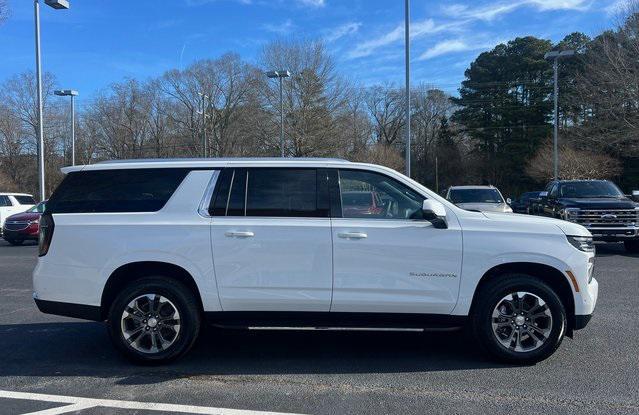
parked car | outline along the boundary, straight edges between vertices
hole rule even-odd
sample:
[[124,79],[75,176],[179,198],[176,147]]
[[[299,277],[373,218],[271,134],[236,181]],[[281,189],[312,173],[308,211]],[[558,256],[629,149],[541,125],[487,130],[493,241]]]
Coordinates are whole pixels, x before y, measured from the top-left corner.
[[510,205],[514,213],[531,214],[531,206],[532,202],[533,202],[539,198],[540,191],[534,191],[532,192],[528,192],[522,193],[518,199],[511,201]]
[[20,245],[24,243],[24,241],[31,240],[37,241],[39,234],[39,222],[41,214],[44,212],[45,202],[40,202],[40,203],[32,207],[25,212],[12,215],[7,218],[3,226],[3,238],[12,245]]
[[493,212],[512,213],[513,211],[509,205],[511,199],[505,200],[500,191],[496,188],[492,186],[453,186],[448,189],[446,199],[463,209],[469,210]]
[[8,193],[0,193],[0,230],[4,229],[4,223],[6,218],[14,214],[23,212],[35,205],[35,201],[32,195],[21,193]]
[[[63,168],[66,176],[50,198],[40,221],[39,259],[33,274],[34,299],[41,312],[105,322],[115,347],[134,361],[163,362],[185,354],[193,345],[204,322],[223,327],[354,327],[383,328],[471,327],[476,341],[468,345],[482,347],[499,360],[521,363],[536,362],[551,355],[566,336],[587,325],[597,302],[598,283],[593,277],[594,250],[590,233],[582,226],[564,221],[530,216],[468,211],[457,207],[415,181],[391,169],[380,166],[325,159],[222,159],[110,162]],[[390,203],[383,216],[362,215],[345,210],[341,199],[349,189],[368,189]]]
[[550,182],[540,196],[539,206],[536,210],[537,214],[577,223],[587,228],[592,234],[596,241],[615,242],[624,242],[625,248],[630,252],[639,253],[639,203],[633,201],[624,195],[622,191],[612,182],[605,180],[559,180]]
[[347,191],[342,193],[342,197],[343,211],[351,215],[358,215],[366,217],[370,216],[377,217],[385,214],[384,203],[376,192],[368,191]]

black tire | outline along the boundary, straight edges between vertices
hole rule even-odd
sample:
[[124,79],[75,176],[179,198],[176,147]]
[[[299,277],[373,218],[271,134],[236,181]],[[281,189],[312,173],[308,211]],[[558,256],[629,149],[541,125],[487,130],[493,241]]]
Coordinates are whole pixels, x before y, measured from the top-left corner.
[[[114,300],[109,310],[107,324],[109,335],[116,348],[128,358],[136,363],[149,364],[156,364],[165,363],[176,359],[188,352],[196,341],[199,334],[201,322],[201,316],[195,296],[185,285],[176,280],[160,276],[139,278],[125,287]],[[158,295],[169,301],[169,310],[174,307],[179,314],[179,329],[168,347],[155,351],[142,352],[133,347],[133,343],[140,347],[136,342],[130,342],[125,339],[122,320],[125,310],[132,301],[147,294]],[[141,324],[139,320],[129,319],[149,331],[150,319]],[[146,343],[151,341],[149,332]],[[155,326],[162,330],[161,323]],[[140,340],[146,334],[140,334]],[[176,329],[171,328],[175,334]]]
[[[473,307],[471,318],[473,337],[479,341],[481,347],[489,354],[498,361],[517,364],[532,364],[546,359],[556,351],[562,342],[567,326],[566,311],[560,299],[553,289],[541,280],[535,277],[523,274],[505,274],[489,282],[481,288],[477,295],[476,302]],[[549,331],[545,339],[538,348],[527,351],[523,348],[519,351],[508,348],[499,341],[496,334],[493,330],[493,312],[504,297],[516,292],[526,292],[538,297],[544,301],[553,319],[546,319]],[[535,342],[524,330],[524,338],[530,342]],[[523,330],[525,326],[518,327],[513,320],[512,327],[513,332],[517,328]],[[506,333],[510,327],[505,327]]]
[[23,244],[24,240],[18,240],[10,239],[6,239],[11,245],[15,246],[19,246]]
[[639,253],[639,240],[627,240],[629,241],[624,241],[624,245],[625,249],[628,253],[632,253],[634,254]]

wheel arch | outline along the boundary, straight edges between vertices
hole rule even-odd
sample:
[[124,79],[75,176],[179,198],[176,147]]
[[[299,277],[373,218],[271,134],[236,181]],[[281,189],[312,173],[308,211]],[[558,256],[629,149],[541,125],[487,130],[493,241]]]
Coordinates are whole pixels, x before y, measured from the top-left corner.
[[166,262],[156,261],[139,261],[125,264],[119,267],[112,272],[107,280],[101,295],[100,308],[101,316],[104,321],[107,317],[109,308],[119,292],[128,284],[141,278],[149,276],[161,276],[173,279],[182,283],[195,295],[199,311],[203,313],[203,303],[199,289],[192,275],[186,270],[178,265]]
[[514,262],[496,265],[484,273],[476,287],[471,304],[470,312],[472,313],[478,298],[478,294],[487,283],[504,275],[513,273],[529,275],[540,279],[543,281],[556,292],[565,308],[568,326],[567,329],[567,335],[571,337],[575,326],[575,302],[573,290],[568,279],[564,273],[558,269],[546,264],[530,262]]

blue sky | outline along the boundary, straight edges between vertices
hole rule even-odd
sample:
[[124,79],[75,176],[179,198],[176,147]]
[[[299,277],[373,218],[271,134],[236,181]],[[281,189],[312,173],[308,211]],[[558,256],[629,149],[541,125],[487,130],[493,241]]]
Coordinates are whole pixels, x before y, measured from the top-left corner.
[[[286,37],[323,38],[335,58],[339,69],[361,83],[403,82],[403,0],[81,0],[70,0],[72,9],[56,11],[42,4],[42,31],[43,69],[56,75],[60,87],[79,89],[81,104],[110,85],[127,77],[146,78],[160,75],[168,69],[183,67],[197,59],[215,57],[229,51],[237,52],[246,60],[254,62],[266,42]],[[414,83],[424,82],[454,92],[462,79],[464,70],[480,51],[491,49],[496,44],[519,36],[530,35],[557,40],[576,30],[593,36],[614,25],[616,11],[625,0],[412,0],[412,67]],[[0,28],[0,42],[3,58],[0,62],[0,82],[14,74],[34,68],[33,6],[31,1],[9,0],[12,15]]]

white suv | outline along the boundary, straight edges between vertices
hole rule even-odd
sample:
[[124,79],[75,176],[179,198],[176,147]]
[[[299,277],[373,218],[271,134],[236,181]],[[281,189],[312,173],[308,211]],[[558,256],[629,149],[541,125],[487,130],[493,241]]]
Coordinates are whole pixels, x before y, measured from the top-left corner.
[[325,159],[206,159],[111,162],[62,169],[68,175],[49,200],[40,224],[40,257],[33,275],[35,301],[42,312],[106,322],[115,346],[134,361],[158,362],[175,358],[190,350],[204,321],[217,326],[420,328],[470,326],[478,344],[498,359],[519,363],[539,361],[554,353],[565,336],[587,325],[595,307],[599,283],[593,278],[594,250],[590,233],[581,225],[547,218],[467,211],[459,208],[418,183],[390,169],[380,166]]
[[6,218],[14,214],[24,212],[35,205],[35,201],[32,195],[23,193],[12,193],[0,192],[0,235],[2,232],[3,226]]

